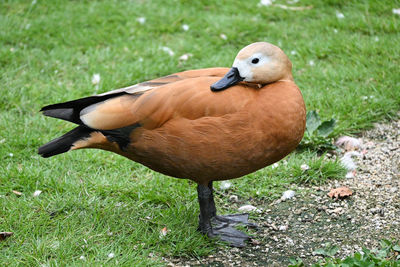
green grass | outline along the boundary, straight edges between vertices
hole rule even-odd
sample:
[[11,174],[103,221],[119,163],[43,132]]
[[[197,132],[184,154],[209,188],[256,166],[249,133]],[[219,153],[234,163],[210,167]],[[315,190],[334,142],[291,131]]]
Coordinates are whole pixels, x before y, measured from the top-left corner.
[[[380,248],[371,250],[363,247],[362,251],[357,252],[352,255],[347,257],[343,259],[334,257],[340,249],[339,247],[330,245],[330,243],[327,247],[316,250],[315,253],[319,255],[324,256],[323,260],[313,264],[312,263],[312,267],[338,267],[369,266],[373,267],[377,266],[388,267],[396,267],[400,265],[400,245],[395,241],[385,240],[381,240]],[[290,259],[291,263],[288,267],[304,267],[305,265],[301,259]]]
[[[229,66],[239,49],[253,41],[266,41],[279,45],[293,61],[295,79],[302,91],[309,110],[317,109],[322,119],[336,118],[337,124],[334,135],[353,133],[372,126],[373,122],[396,117],[400,107],[400,80],[398,76],[400,37],[400,16],[392,14],[392,9],[400,7],[400,1],[300,1],[297,5],[314,7],[310,10],[298,11],[285,10],[275,6],[259,7],[257,1],[77,1],[37,0],[36,5],[30,1],[0,0],[0,170],[0,231],[13,231],[14,236],[0,243],[0,265],[75,265],[85,263],[92,265],[162,265],[161,256],[198,257],[208,254],[221,245],[209,241],[196,232],[198,210],[195,185],[187,181],[168,178],[111,153],[91,150],[70,153],[49,159],[42,159],[36,153],[38,146],[72,128],[68,123],[43,117],[38,111],[41,106],[86,96],[183,70],[219,66]],[[313,151],[290,155],[286,165],[282,163],[276,168],[269,167],[234,181],[232,191],[243,198],[276,198],[294,183],[321,183],[327,178],[340,178],[344,173],[338,164],[317,158]],[[101,81],[97,90],[91,83],[93,73],[101,74]],[[160,49],[161,45],[170,47],[176,54],[172,57]],[[170,230],[166,237],[160,239],[159,232],[164,226]],[[189,60],[181,62],[178,58],[185,53],[194,54]],[[312,168],[306,172],[298,168],[304,162]],[[36,189],[44,191],[38,198],[31,197]],[[137,23],[137,17],[146,17],[146,24]],[[24,193],[21,197],[14,196],[12,189]],[[226,198],[217,197],[219,205],[226,203]],[[345,15],[344,19],[336,18],[337,10]],[[182,31],[182,24],[190,25],[189,31]],[[220,37],[221,33],[227,35],[227,41]],[[108,258],[109,253],[115,253],[115,258]]]

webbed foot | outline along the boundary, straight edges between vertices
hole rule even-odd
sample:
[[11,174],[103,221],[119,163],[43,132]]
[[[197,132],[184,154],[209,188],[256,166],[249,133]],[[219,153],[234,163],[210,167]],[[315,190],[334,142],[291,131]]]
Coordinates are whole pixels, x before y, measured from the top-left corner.
[[244,247],[246,241],[250,239],[250,236],[234,228],[237,225],[242,225],[253,228],[257,228],[257,225],[248,221],[248,214],[237,214],[221,216],[222,215],[216,215],[216,210],[212,192],[212,185],[211,182],[208,186],[202,185],[198,185],[198,197],[200,208],[199,225],[198,230],[204,234],[211,238],[217,238],[228,243],[232,246],[237,247]]
[[218,236],[221,240],[226,242],[230,245],[236,247],[245,247],[245,242],[249,240],[251,237],[244,233],[234,228],[234,226],[239,225],[243,225],[254,228],[258,228],[256,224],[248,222],[248,214],[231,214],[233,215],[217,216],[213,217],[211,220],[212,230],[211,228],[213,236]]

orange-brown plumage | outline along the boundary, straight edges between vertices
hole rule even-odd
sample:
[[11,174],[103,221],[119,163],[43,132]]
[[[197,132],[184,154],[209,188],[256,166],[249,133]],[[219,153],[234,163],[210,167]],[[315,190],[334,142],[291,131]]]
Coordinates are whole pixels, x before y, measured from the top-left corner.
[[173,177],[190,179],[203,186],[210,185],[211,181],[237,178],[269,165],[281,159],[294,150],[302,138],[305,128],[305,108],[302,96],[292,78],[290,61],[280,49],[267,43],[255,43],[243,49],[238,55],[234,64],[234,74],[223,76],[230,70],[226,68],[214,68],[189,71],[178,73],[129,87],[112,91],[95,97],[53,105],[43,108],[44,114],[81,124],[68,138],[56,152],[52,152],[58,141],[53,141],[50,147],[41,148],[41,155],[50,156],[64,152],[69,149],[96,148],[112,151],[157,171]]
[[[91,114],[98,120],[88,125],[96,129],[110,129],[110,123],[116,128],[124,127],[138,122],[141,126],[131,133],[131,143],[125,152],[104,137],[99,144],[99,138],[88,138],[85,145],[80,145],[75,148],[95,147],[98,145],[110,147],[110,150],[143,164],[157,171],[174,177],[190,179],[206,185],[208,181],[237,178],[280,160],[295,148],[303,136],[305,123],[305,109],[300,91],[292,81],[282,81],[266,85],[261,88],[255,88],[244,85],[237,85],[218,93],[211,92],[209,86],[222,77],[200,76],[165,85],[159,88],[148,91],[137,98],[126,95],[111,99],[94,109]],[[110,122],[106,119],[110,117],[114,119]]]

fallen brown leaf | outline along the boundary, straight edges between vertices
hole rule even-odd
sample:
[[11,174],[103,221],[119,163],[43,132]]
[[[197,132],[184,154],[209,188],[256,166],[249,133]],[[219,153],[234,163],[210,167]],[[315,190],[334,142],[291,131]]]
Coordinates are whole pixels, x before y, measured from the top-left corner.
[[9,237],[13,235],[13,232],[0,232],[0,241],[4,240]]
[[160,232],[160,238],[162,238],[167,235],[168,229],[167,231],[167,227],[165,227],[161,229]]
[[328,195],[330,198],[334,198],[338,199],[341,198],[345,198],[352,195],[353,194],[352,190],[347,187],[343,186],[338,188],[332,189],[331,190],[328,194]]
[[346,150],[344,151],[352,151],[361,149],[362,145],[362,139],[348,136],[343,136],[339,138],[335,143],[337,146],[342,147]]
[[21,192],[14,190],[12,190],[13,193],[18,196],[21,196],[23,194]]

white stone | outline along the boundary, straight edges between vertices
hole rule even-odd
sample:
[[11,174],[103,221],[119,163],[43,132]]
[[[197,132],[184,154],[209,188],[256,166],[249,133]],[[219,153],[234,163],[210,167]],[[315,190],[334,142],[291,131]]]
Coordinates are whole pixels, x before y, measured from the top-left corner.
[[288,227],[287,225],[283,225],[279,226],[278,230],[279,228],[279,231],[285,231],[289,228]]
[[220,188],[221,190],[225,190],[229,189],[232,185],[233,184],[229,181],[222,181],[220,184]]
[[137,18],[137,20],[140,24],[144,24],[146,22],[146,18],[144,17],[141,17]]
[[303,164],[299,167],[304,171],[311,169],[310,168],[307,164]]
[[279,166],[279,164],[277,163],[275,163],[271,165],[272,170],[273,169]]
[[256,207],[252,205],[246,205],[239,207],[239,209],[238,210],[242,212],[250,212],[252,211],[260,213],[262,211]]
[[33,197],[37,197],[43,192],[41,190],[37,190],[33,193]]
[[352,158],[353,156],[357,156],[358,157],[362,155],[362,154],[356,151],[348,151],[350,152],[346,152],[342,158],[340,158],[340,161],[343,167],[345,167],[347,170],[352,171],[356,169],[357,167],[356,163],[354,162]]
[[272,2],[274,1],[270,0],[261,0],[259,4],[259,5],[264,6],[268,6],[272,5]]
[[164,46],[162,46],[161,49],[162,50],[165,52],[167,52],[170,56],[174,56],[175,53],[168,47]]
[[179,60],[186,61],[193,55],[189,53],[186,54],[183,54],[180,58],[179,56]]
[[182,28],[184,31],[188,31],[189,29],[189,25],[185,24],[184,25],[183,23]]
[[295,191],[291,190],[286,190],[288,191],[283,192],[281,199],[281,200],[285,200],[293,198],[295,195]]
[[238,200],[238,196],[234,195],[231,195],[229,198],[230,201],[233,202],[237,202]]
[[93,85],[97,85],[99,84],[101,79],[100,74],[96,73],[97,74],[93,74],[92,79],[91,81]]
[[339,19],[343,19],[345,17],[343,13],[339,12],[336,12],[336,17]]

